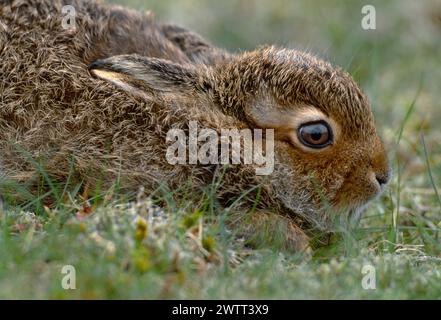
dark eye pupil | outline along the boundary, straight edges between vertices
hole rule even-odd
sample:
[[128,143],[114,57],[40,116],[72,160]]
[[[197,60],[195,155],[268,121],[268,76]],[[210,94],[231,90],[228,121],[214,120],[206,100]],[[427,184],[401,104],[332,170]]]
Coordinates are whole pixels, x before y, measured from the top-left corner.
[[312,134],[310,134],[312,139],[316,141],[319,141],[321,139],[322,135],[322,133],[320,131],[316,130],[315,130],[310,133]]

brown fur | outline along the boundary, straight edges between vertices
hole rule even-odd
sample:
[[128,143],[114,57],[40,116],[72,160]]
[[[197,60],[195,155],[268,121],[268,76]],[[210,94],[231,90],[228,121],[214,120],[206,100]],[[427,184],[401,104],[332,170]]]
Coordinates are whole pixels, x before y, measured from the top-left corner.
[[[174,190],[191,177],[195,189],[209,185],[222,168],[215,165],[169,165],[165,159],[167,131],[172,128],[186,129],[190,120],[198,121],[200,128],[274,128],[276,133],[274,173],[269,176],[255,176],[254,165],[232,165],[225,172],[216,196],[225,206],[246,191],[258,186],[262,187],[261,201],[256,212],[246,215],[244,210],[232,214],[230,220],[237,225],[243,224],[243,229],[248,236],[257,234],[264,224],[275,233],[282,224],[286,246],[296,249],[306,248],[308,241],[304,222],[324,229],[332,217],[343,210],[358,211],[381,191],[374,177],[386,183],[389,179],[389,169],[383,146],[377,135],[369,104],[365,96],[348,74],[313,56],[299,51],[267,47],[234,56],[210,45],[198,35],[176,26],[157,24],[152,17],[119,7],[100,4],[94,1],[72,1],[77,12],[75,32],[61,29],[63,1],[1,1],[0,12],[0,144],[3,174],[9,179],[23,181],[35,178],[35,168],[12,143],[17,143],[45,166],[46,171],[61,181],[66,179],[72,158],[79,176],[93,180],[101,179],[108,186],[119,176],[125,188],[135,190],[141,185],[151,191],[164,182]],[[334,121],[338,130],[338,137],[334,144],[321,150],[307,150],[292,140],[292,124],[306,106],[318,110]],[[243,208],[249,207],[255,192],[242,200]],[[107,81],[117,79],[125,85],[119,89]]]

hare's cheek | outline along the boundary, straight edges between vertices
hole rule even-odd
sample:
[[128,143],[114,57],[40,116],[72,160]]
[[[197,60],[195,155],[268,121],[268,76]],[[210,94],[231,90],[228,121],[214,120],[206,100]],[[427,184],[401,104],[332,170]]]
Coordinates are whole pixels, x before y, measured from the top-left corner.
[[338,191],[334,201],[337,206],[352,208],[356,208],[364,205],[368,202],[373,199],[381,193],[381,189],[375,181],[375,174],[370,172],[366,170],[361,169],[348,177],[346,179],[339,191]]

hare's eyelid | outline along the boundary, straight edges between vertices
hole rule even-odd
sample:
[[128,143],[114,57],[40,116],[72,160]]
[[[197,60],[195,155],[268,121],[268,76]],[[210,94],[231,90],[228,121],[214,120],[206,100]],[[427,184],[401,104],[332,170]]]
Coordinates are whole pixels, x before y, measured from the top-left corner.
[[339,125],[333,118],[328,116],[317,108],[310,106],[308,106],[303,108],[294,114],[292,118],[292,123],[293,127],[296,131],[302,126],[309,124],[318,123],[322,122],[326,124],[332,133],[333,139],[334,144],[340,134],[341,130]]
[[301,107],[292,114],[292,120],[294,124],[295,122],[296,127],[298,127],[307,123],[311,123],[315,122],[324,121],[328,123],[330,122],[330,118],[325,114],[317,108],[316,108],[312,106],[304,106],[306,107]]

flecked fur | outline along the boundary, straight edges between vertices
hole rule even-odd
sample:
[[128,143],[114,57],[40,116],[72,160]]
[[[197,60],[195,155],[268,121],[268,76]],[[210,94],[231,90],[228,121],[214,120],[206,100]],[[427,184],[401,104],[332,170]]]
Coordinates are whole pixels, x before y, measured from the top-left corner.
[[[16,146],[18,144],[43,166],[50,175],[59,181],[66,181],[73,160],[77,177],[91,183],[99,181],[108,187],[119,176],[124,189],[135,190],[141,185],[150,192],[164,182],[173,190],[190,178],[196,190],[211,183],[221,171],[224,179],[217,189],[217,198],[226,206],[246,191],[261,185],[261,200],[255,212],[246,215],[246,209],[232,213],[230,221],[251,238],[265,228],[270,234],[281,231],[287,247],[299,250],[308,246],[311,225],[324,230],[332,216],[347,210],[357,211],[379,193],[371,174],[387,182],[390,174],[384,149],[375,129],[374,121],[368,100],[348,74],[309,54],[294,50],[266,47],[235,55],[212,46],[198,35],[177,26],[157,23],[150,13],[144,14],[94,1],[2,0],[0,7],[0,141],[2,175],[15,181],[32,181],[36,176],[36,169]],[[225,172],[218,165],[169,165],[165,159],[167,145],[164,138],[171,128],[188,129],[189,120],[197,121],[200,127],[211,128],[219,131],[223,128],[265,128],[253,114],[257,105],[266,113],[282,114],[297,110],[302,105],[313,106],[338,123],[342,133],[334,145],[319,152],[309,152],[283,139],[275,140],[275,171],[269,176],[256,176],[253,165],[230,166]],[[116,73],[137,92],[130,93],[92,75],[91,70],[104,70]],[[71,3],[77,11],[75,30],[63,29],[61,7]],[[256,193],[252,192],[242,200],[242,208],[250,208]]]

